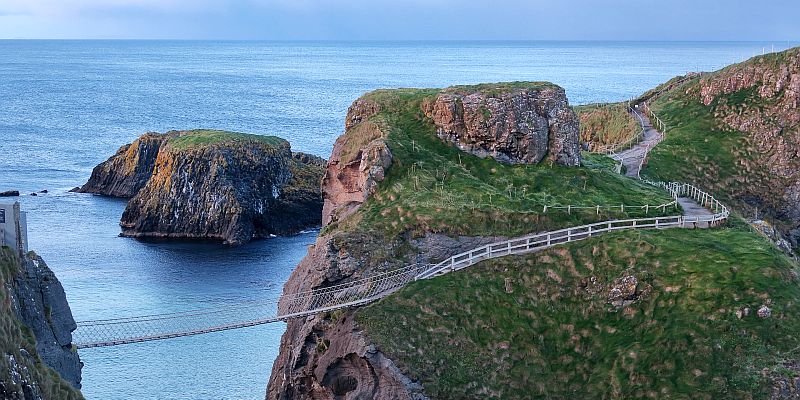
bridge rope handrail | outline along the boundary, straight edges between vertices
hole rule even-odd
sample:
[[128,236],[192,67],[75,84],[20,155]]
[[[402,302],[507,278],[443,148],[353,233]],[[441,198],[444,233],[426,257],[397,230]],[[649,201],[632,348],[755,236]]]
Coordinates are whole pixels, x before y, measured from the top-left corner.
[[[705,222],[711,227],[728,218],[730,210],[710,194],[689,183],[667,182],[644,182],[666,189],[676,201],[679,196],[689,197],[714,213],[707,215],[684,216],[680,215],[639,218],[615,219],[522,236],[484,245],[455,255],[435,264],[418,263],[351,281],[322,288],[285,294],[275,299],[254,301],[252,305],[228,306],[143,316],[79,322],[74,341],[77,348],[90,348],[148,341],[200,334],[257,325],[327,312],[343,308],[366,304],[386,296],[414,281],[431,278],[476,264],[482,260],[515,254],[524,254],[561,244],[585,239],[606,232],[628,229],[656,229],[693,226]],[[243,310],[251,311],[257,307],[263,307],[265,311],[257,316],[240,316],[235,312]],[[652,147],[648,146],[642,160]]]

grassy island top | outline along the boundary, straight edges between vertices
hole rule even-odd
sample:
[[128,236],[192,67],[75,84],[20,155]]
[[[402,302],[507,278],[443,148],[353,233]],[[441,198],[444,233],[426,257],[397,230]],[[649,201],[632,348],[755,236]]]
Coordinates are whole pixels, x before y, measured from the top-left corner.
[[497,95],[506,92],[512,92],[518,90],[538,89],[539,90],[544,89],[563,90],[561,87],[550,82],[540,81],[515,81],[513,82],[485,83],[470,85],[459,85],[446,88],[441,91],[445,93],[475,93],[480,92],[489,95]]
[[288,146],[288,142],[281,138],[273,136],[250,134],[220,130],[202,129],[196,129],[185,131],[172,131],[168,133],[174,135],[168,140],[173,148],[180,149],[226,143],[260,143],[275,147]]
[[[422,104],[453,88],[443,89],[417,89],[377,90],[361,98],[378,104],[380,112],[345,133],[352,142],[366,142],[360,136],[367,125],[378,128],[392,153],[392,164],[376,191],[355,214],[345,220],[328,226],[324,232],[361,231],[374,235],[391,237],[404,232],[419,234],[433,232],[455,235],[515,236],[537,231],[560,228],[605,220],[614,217],[645,217],[645,210],[637,207],[620,212],[619,205],[653,205],[671,202],[667,192],[613,172],[613,162],[604,156],[584,155],[583,167],[563,167],[546,161],[536,165],[511,165],[466,153],[438,138],[435,124],[424,115]],[[472,88],[556,86],[548,83],[517,83],[468,86]],[[679,213],[675,206],[664,210],[649,209],[648,216]],[[564,205],[591,207],[583,210],[545,209],[545,205],[551,206]],[[617,206],[616,210],[602,208],[597,212],[596,205]]]

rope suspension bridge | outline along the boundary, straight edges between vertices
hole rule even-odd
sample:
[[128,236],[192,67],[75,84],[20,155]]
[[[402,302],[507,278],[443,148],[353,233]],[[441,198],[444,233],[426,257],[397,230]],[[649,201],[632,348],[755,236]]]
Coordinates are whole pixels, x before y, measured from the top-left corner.
[[[713,227],[727,219],[730,213],[729,209],[708,193],[690,184],[673,182],[666,183],[645,181],[649,184],[664,188],[685,211],[681,215],[611,220],[523,236],[486,245],[452,256],[436,264],[416,264],[337,285],[304,292],[286,294],[273,299],[170,313],[78,322],[72,337],[77,349],[111,346],[188,336],[255,326],[368,304],[394,292],[413,281],[432,278],[465,268],[485,260],[509,255],[530,253],[561,244],[589,238],[607,232],[632,229],[698,228]],[[640,119],[642,127],[641,142],[611,156],[622,165],[626,165],[628,176],[638,177],[649,151],[662,140],[666,126],[644,104],[643,108],[658,122],[661,133],[648,125],[648,120],[632,107],[629,111]]]

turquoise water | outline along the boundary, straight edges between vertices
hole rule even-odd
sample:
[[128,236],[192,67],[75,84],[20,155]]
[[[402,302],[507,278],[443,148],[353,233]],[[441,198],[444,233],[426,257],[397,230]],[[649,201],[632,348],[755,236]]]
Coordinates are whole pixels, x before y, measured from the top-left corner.
[[[145,243],[116,236],[124,201],[66,192],[86,181],[92,167],[144,132],[196,128],[215,128],[281,136],[291,141],[293,148],[326,157],[343,127],[343,118],[350,103],[365,91],[389,87],[433,87],[494,81],[549,80],[566,88],[571,104],[624,100],[679,74],[695,70],[714,70],[770,47],[772,43],[457,42],[435,43],[321,43],[118,41],[0,41],[0,191],[14,189],[29,193],[48,188],[49,194],[19,198],[28,213],[30,247],[43,256],[64,284],[75,318],[82,320],[190,309],[220,303],[263,299],[275,296],[317,233],[260,241],[236,248],[205,244]],[[272,325],[157,342],[83,351],[83,393],[90,399],[261,399],[284,326]]]

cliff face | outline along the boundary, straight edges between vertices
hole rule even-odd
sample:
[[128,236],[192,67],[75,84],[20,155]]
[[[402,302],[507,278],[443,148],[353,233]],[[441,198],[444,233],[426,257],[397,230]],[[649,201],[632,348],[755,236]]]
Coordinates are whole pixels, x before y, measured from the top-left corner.
[[500,85],[481,85],[477,87],[458,87],[446,89],[432,102],[424,105],[427,116],[432,119],[437,128],[437,134],[442,140],[455,145],[462,150],[483,157],[490,156],[501,162],[510,163],[536,164],[546,158],[561,165],[574,166],[580,165],[580,148],[577,116],[569,106],[564,89],[549,83],[534,87],[516,87],[512,84]]
[[771,57],[765,57],[743,64],[733,66],[717,74],[701,79],[697,94],[704,105],[714,108],[714,118],[724,126],[747,134],[747,143],[754,154],[753,163],[765,166],[767,174],[759,177],[768,191],[756,194],[760,198],[749,201],[791,225],[789,232],[792,243],[796,248],[800,242],[800,78],[800,47]]
[[96,167],[89,182],[79,191],[126,197],[132,196],[121,218],[122,236],[134,237],[208,239],[238,244],[275,234],[291,234],[308,227],[318,225],[322,202],[319,184],[324,168],[324,159],[300,153],[292,154],[288,142],[278,138],[216,131],[174,131],[164,134],[147,133],[130,145],[124,147],[108,160]]
[[347,113],[345,127],[347,133],[337,138],[322,181],[322,189],[324,204],[322,221],[324,225],[348,216],[364,201],[374,189],[377,183],[384,179],[386,170],[391,166],[392,156],[385,139],[387,134],[378,124],[367,120],[380,111],[379,105],[370,99],[359,99],[352,104]]
[[3,273],[0,293],[4,299],[2,310],[3,335],[0,341],[5,355],[0,363],[3,372],[0,383],[0,397],[8,399],[78,399],[83,398],[77,390],[80,386],[82,364],[77,353],[72,348],[72,332],[76,327],[63,288],[53,273],[39,256],[31,253],[21,260],[8,249],[3,249],[0,259]]
[[114,156],[94,168],[88,182],[76,191],[83,193],[92,193],[115,197],[129,198],[135,196],[138,191],[143,188],[151,177],[160,148],[166,141],[169,135],[164,135],[156,133],[146,133],[131,143],[121,147]]
[[[497,238],[451,237],[430,232],[417,236],[406,233],[389,237],[383,233],[353,228],[358,222],[365,204],[370,202],[396,165],[405,166],[414,160],[397,158],[392,149],[415,152],[419,142],[400,143],[390,135],[421,123],[423,129],[433,128],[432,136],[445,125],[462,131],[456,138],[481,137],[480,144],[467,150],[483,156],[490,155],[515,163],[540,161],[546,156],[559,163],[574,165],[577,152],[577,123],[571,110],[558,111],[567,101],[556,100],[559,91],[543,91],[540,100],[534,98],[535,91],[514,91],[497,94],[502,101],[495,102],[482,92],[475,101],[490,103],[501,126],[489,129],[483,124],[467,126],[474,116],[456,120],[464,112],[444,113],[455,92],[425,92],[430,95],[398,106],[394,99],[415,98],[411,91],[379,91],[357,100],[349,109],[345,124],[345,133],[337,139],[325,173],[322,187],[324,200],[323,221],[326,227],[284,286],[284,293],[307,291],[339,284],[375,273],[390,270],[411,262],[426,263],[441,259],[451,252],[469,249]],[[423,387],[407,376],[375,346],[354,320],[351,309],[290,321],[281,341],[280,353],[273,366],[266,397],[270,399],[427,399]],[[412,121],[397,117],[404,112]],[[441,140],[434,136],[433,140],[442,148]],[[545,142],[533,138],[542,134]],[[524,139],[525,145],[515,144]],[[383,106],[399,108],[387,110]]]

